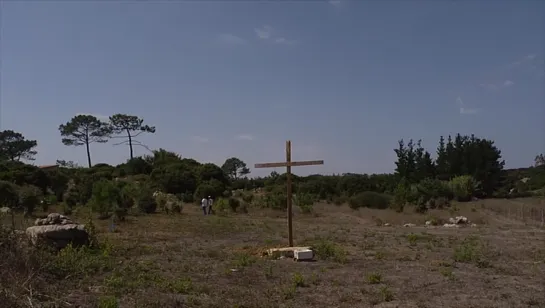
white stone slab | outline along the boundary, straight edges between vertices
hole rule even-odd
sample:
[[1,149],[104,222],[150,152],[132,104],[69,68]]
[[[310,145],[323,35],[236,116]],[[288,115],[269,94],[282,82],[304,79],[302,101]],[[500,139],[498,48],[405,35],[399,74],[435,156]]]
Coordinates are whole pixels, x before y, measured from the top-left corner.
[[301,250],[294,250],[294,259],[298,261],[312,260],[314,255],[313,256],[313,251],[310,249],[303,249]]

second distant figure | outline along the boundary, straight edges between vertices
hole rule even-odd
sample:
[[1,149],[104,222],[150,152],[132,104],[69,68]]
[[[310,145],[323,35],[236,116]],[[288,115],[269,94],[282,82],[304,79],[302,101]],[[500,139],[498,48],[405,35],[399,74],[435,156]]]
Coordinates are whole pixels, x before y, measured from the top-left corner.
[[209,215],[213,213],[212,212],[213,200],[211,196],[208,196],[207,202],[208,212]]

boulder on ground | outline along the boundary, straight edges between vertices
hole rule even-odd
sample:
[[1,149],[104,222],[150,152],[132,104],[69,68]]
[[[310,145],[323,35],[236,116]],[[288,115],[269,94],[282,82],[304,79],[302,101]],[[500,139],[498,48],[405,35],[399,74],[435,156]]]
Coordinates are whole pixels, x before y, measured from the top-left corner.
[[51,213],[45,218],[36,220],[35,225],[26,229],[26,233],[32,244],[37,245],[43,244],[55,247],[56,248],[61,249],[70,244],[77,246],[87,245],[89,242],[89,235],[84,225],[75,223],[69,218],[63,215],[56,213]]
[[458,216],[454,218],[450,218],[449,221],[452,224],[456,224],[460,225],[461,224],[465,224],[469,223],[469,221],[467,217],[463,216]]

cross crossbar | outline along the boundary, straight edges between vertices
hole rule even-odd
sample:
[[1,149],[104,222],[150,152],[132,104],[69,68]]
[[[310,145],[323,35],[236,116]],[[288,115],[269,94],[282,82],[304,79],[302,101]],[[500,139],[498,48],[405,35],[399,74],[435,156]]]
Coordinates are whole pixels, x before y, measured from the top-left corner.
[[265,163],[261,163],[255,164],[254,168],[268,168],[285,167],[292,166],[290,167],[300,166],[321,165],[325,164],[323,160],[314,160],[312,161],[305,161],[285,162]]
[[293,242],[292,221],[292,190],[291,171],[291,167],[301,166],[320,165],[324,164],[324,160],[303,161],[299,161],[291,162],[291,141],[287,140],[286,143],[286,162],[261,163],[255,164],[254,168],[267,168],[286,167],[286,174],[287,196],[288,235],[289,241],[289,246],[292,247],[294,246]]

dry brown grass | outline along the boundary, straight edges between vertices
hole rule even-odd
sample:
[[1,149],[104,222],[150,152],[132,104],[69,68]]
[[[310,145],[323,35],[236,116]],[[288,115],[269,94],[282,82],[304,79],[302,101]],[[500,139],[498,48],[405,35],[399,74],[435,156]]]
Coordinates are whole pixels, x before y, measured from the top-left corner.
[[[84,307],[116,307],[113,302],[118,301],[120,307],[403,307],[545,307],[545,229],[538,223],[507,216],[505,209],[516,203],[540,208],[542,201],[526,200],[488,200],[456,205],[450,210],[435,210],[423,215],[410,212],[398,213],[388,210],[352,210],[345,206],[316,204],[313,214],[295,214],[294,221],[295,240],[297,245],[312,245],[318,250],[317,262],[295,262],[288,260],[269,260],[260,256],[264,248],[284,245],[287,237],[284,214],[250,208],[249,214],[230,214],[226,216],[204,216],[197,206],[187,204],[182,215],[159,214],[130,217],[113,232],[109,231],[108,221],[96,221],[100,237],[115,249],[109,258],[113,265],[105,271],[59,281],[58,296],[63,302]],[[463,215],[479,225],[475,228],[402,227],[403,222],[423,225],[429,218],[439,222],[455,215]]]

